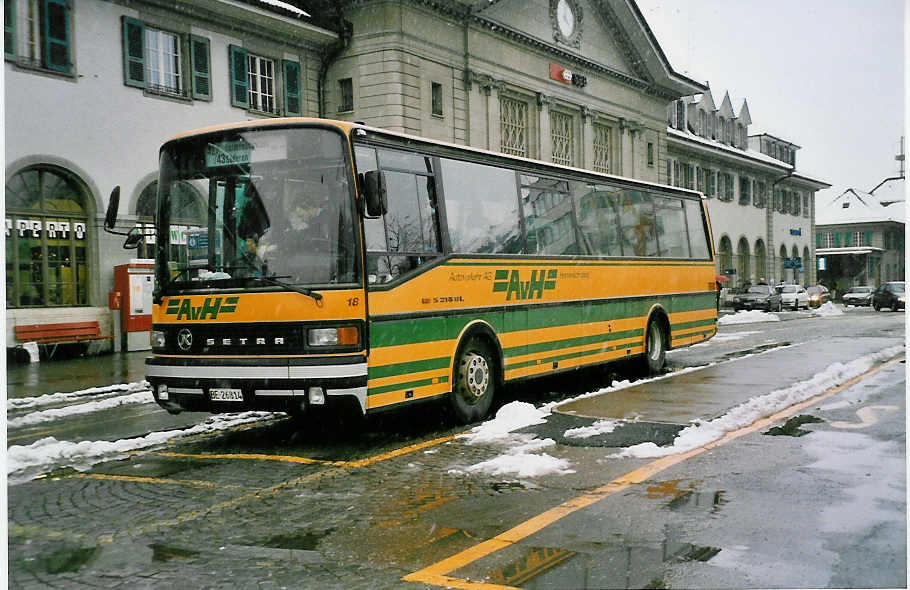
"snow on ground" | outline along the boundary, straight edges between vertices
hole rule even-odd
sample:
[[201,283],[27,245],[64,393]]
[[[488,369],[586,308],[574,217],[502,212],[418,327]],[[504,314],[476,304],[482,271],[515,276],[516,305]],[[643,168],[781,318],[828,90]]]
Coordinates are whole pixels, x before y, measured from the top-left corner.
[[591,426],[569,429],[564,432],[564,437],[569,438],[589,438],[603,434],[612,433],[618,425],[624,421],[618,420],[600,420],[593,423]]
[[97,387],[71,392],[61,392],[33,397],[16,398],[7,400],[7,411],[31,408],[70,402],[91,396],[100,396],[122,392],[150,391],[150,387],[147,381],[138,382]]
[[7,424],[8,429],[29,426],[71,416],[83,415],[126,405],[145,403],[153,403],[154,399],[150,391],[146,390],[130,394],[58,408],[32,412],[19,417],[9,418]]
[[819,307],[815,310],[814,315],[824,317],[833,317],[845,315],[842,309],[834,303],[829,301]]
[[834,363],[808,380],[794,384],[789,387],[773,391],[765,395],[753,397],[745,403],[733,408],[721,417],[702,423],[696,423],[683,429],[671,445],[660,447],[651,442],[635,445],[608,457],[628,457],[647,458],[660,457],[687,451],[719,439],[728,432],[747,426],[760,419],[795,404],[806,400],[867,371],[880,361],[890,358],[903,351],[905,346],[898,345],[873,354],[867,355],[846,363]]
[[[609,387],[583,394],[572,399],[549,403],[538,408],[526,402],[515,401],[502,406],[494,418],[475,427],[468,433],[457,437],[468,444],[485,444],[504,447],[504,452],[497,457],[462,469],[451,469],[450,473],[486,473],[494,475],[514,475],[518,477],[535,477],[552,474],[572,473],[569,462],[544,453],[535,455],[535,451],[555,445],[552,439],[537,439],[531,434],[513,434],[514,430],[544,422],[556,404],[600,395],[631,386],[631,381],[616,381]],[[728,432],[745,426],[801,401],[808,399],[866,371],[879,361],[889,358],[904,350],[904,346],[898,345],[847,363],[835,363],[810,379],[750,400],[728,411],[725,415],[707,422],[694,424],[682,430],[671,446],[659,447],[653,443],[645,443],[631,447],[608,457],[657,457],[683,452],[719,439]],[[601,420],[588,427],[569,429],[563,434],[567,437],[588,437],[610,432],[624,421]],[[673,373],[635,382],[639,384],[699,370],[705,367],[690,367]]]
[[8,448],[6,456],[8,475],[27,470],[31,473],[37,473],[55,467],[73,467],[80,470],[89,468],[94,464],[105,460],[114,459],[127,452],[158,446],[170,440],[195,434],[224,430],[239,425],[263,420],[276,415],[269,412],[242,412],[244,413],[223,414],[210,417],[201,423],[185,429],[153,432],[141,437],[124,439],[113,441],[60,441],[53,437],[47,437],[28,445],[14,445]]
[[772,313],[755,310],[749,311],[741,311],[718,318],[717,325],[725,325],[744,324],[766,322],[773,322],[780,321],[779,317]]

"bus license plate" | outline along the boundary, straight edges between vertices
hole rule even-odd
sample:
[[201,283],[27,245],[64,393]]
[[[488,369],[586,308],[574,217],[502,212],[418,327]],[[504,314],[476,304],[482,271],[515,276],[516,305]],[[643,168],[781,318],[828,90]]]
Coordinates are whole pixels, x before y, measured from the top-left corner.
[[242,391],[239,389],[210,389],[210,399],[213,401],[243,401]]

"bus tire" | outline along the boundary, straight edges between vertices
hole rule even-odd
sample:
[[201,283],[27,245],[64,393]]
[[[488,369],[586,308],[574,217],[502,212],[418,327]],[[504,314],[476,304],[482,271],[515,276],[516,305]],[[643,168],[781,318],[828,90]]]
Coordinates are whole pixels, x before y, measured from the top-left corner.
[[485,340],[472,336],[461,347],[456,359],[452,391],[449,396],[449,406],[456,419],[461,423],[466,424],[478,421],[484,418],[490,409],[496,385],[495,363],[491,349]]
[[663,323],[656,317],[652,317],[648,323],[645,335],[645,349],[643,367],[647,372],[648,375],[656,375],[660,373],[664,366],[666,357],[666,341]]

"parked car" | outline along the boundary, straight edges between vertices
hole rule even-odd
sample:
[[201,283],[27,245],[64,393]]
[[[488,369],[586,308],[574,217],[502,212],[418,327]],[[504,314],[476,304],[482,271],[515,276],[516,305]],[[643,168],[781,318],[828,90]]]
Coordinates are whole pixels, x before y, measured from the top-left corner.
[[819,307],[830,300],[830,293],[827,288],[821,285],[816,285],[818,286],[808,287],[807,290],[810,307]]
[[872,306],[877,311],[885,307],[889,308],[893,311],[900,309],[905,309],[905,283],[902,281],[896,281],[883,284],[873,293],[872,300]]
[[754,285],[749,287],[745,291],[735,294],[733,301],[733,305],[734,311],[757,309],[763,309],[767,311],[781,311],[781,295],[772,287],[768,285]]
[[855,286],[850,288],[847,292],[843,294],[842,299],[845,306],[871,306],[874,288],[870,286]]
[[809,296],[806,288],[800,285],[786,284],[775,287],[781,297],[781,305],[797,311],[800,307],[809,308]]

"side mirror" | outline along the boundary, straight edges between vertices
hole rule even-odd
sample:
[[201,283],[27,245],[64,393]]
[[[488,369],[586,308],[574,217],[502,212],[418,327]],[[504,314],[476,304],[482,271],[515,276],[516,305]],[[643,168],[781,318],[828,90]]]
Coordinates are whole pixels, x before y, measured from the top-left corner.
[[143,230],[139,227],[134,227],[125,235],[127,236],[122,247],[128,250],[133,249],[137,249],[145,236]]
[[388,209],[386,180],[384,175],[381,171],[375,170],[364,173],[364,193],[366,205],[366,216],[369,218],[377,218],[385,214]]
[[112,190],[106,212],[104,227],[109,231],[113,230],[115,226],[119,209],[120,189],[119,185]]

